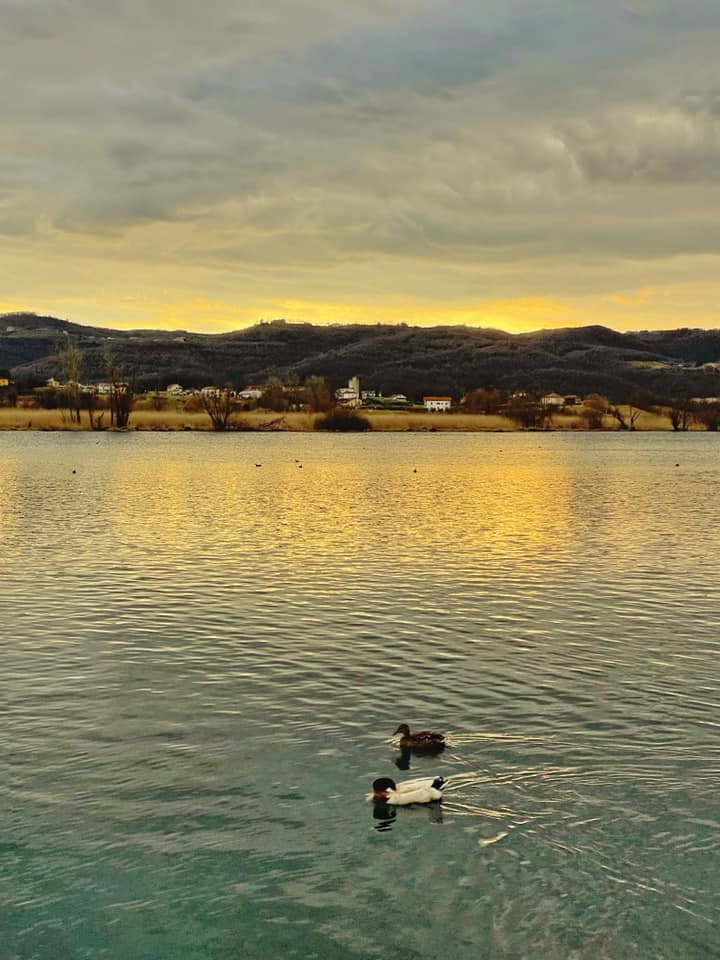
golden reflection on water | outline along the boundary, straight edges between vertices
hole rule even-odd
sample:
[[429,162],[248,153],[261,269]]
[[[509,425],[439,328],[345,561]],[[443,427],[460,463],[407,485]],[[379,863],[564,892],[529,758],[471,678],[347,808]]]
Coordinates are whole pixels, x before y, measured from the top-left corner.
[[14,462],[3,457],[0,461],[0,541],[5,552],[10,548],[12,539],[16,529],[19,510],[19,495],[17,471]]
[[238,502],[233,473],[205,470],[198,463],[183,456],[173,455],[153,460],[151,464],[130,459],[118,459],[110,463],[110,495],[113,506],[109,518],[119,540],[126,544],[147,549],[174,549],[187,555],[201,551],[208,541],[208,514],[219,517],[232,529],[242,520],[245,510],[244,502]]
[[190,459],[173,452],[140,464],[134,457],[111,461],[111,522],[120,541],[149,549],[161,547],[201,552],[209,539],[228,542],[228,548],[265,549],[274,546],[283,550],[288,562],[307,561],[308,555],[329,557],[337,568],[354,568],[361,553],[370,560],[374,553],[393,549],[399,562],[410,561],[431,542],[441,554],[457,548],[471,554],[501,556],[519,563],[544,562],[571,536],[575,474],[549,452],[536,451],[530,460],[519,450],[502,458],[454,458],[452,450],[426,451],[417,467],[389,449],[346,457],[324,445],[296,458],[292,439],[283,438],[271,448],[242,445],[229,456],[211,449],[209,459]]

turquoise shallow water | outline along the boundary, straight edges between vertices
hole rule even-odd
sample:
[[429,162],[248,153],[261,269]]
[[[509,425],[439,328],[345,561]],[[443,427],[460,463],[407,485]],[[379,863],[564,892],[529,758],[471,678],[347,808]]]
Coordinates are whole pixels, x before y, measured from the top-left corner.
[[[3,685],[0,779],[0,960],[225,958],[250,957],[541,960],[619,958],[705,958],[720,954],[720,682],[719,440],[711,435],[298,435],[2,434],[0,438],[0,555]],[[374,776],[436,773],[450,778],[443,807],[406,809],[384,824],[363,799]],[[390,734],[401,721],[449,732],[450,746],[440,758],[414,758],[408,774],[397,770]]]

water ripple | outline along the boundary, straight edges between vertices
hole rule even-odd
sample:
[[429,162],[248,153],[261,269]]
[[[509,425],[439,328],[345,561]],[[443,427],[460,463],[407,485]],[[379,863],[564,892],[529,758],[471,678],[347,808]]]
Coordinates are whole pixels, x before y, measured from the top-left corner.
[[[8,958],[183,957],[224,960],[238,955],[334,958],[432,957],[499,958],[705,958],[717,954],[720,896],[718,853],[720,586],[714,497],[720,472],[716,437],[698,434],[684,439],[682,479],[675,473],[676,438],[669,436],[214,436],[0,435],[0,513],[4,680],[3,751],[0,760],[0,888]],[[363,799],[373,778],[436,773],[449,777],[445,802],[376,819]],[[412,757],[406,774],[391,735],[399,722],[446,731],[449,746],[438,757]]]

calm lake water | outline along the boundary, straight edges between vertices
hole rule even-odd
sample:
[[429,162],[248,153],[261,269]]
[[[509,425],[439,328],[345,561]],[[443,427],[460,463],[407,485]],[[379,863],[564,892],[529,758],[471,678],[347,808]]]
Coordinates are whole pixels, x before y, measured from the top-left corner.
[[[709,958],[720,955],[720,553],[718,514],[720,437],[707,434],[362,435],[0,434],[0,595],[3,708],[0,761],[0,960],[226,960],[230,958],[588,960]],[[400,809],[391,821],[378,820],[364,798],[374,777],[431,774],[451,778],[442,807]],[[438,758],[413,758],[410,772],[398,771],[391,733],[402,722],[449,733],[450,747]]]

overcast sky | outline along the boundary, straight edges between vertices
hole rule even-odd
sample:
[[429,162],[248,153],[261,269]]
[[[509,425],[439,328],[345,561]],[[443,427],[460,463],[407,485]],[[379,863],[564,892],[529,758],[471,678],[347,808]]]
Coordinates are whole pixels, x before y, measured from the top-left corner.
[[714,0],[188,0],[0,0],[0,310],[28,309],[101,325],[231,329],[271,317],[320,321],[463,322],[518,330],[601,322],[618,329],[719,325],[720,259],[720,4]]

